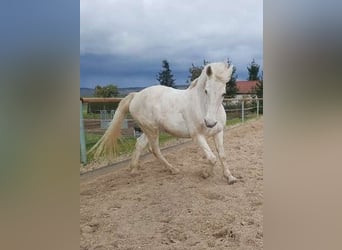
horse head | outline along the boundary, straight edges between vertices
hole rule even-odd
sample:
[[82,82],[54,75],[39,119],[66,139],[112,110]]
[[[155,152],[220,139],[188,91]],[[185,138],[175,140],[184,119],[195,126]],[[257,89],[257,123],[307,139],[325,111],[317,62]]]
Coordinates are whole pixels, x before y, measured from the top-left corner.
[[213,63],[206,65],[201,74],[206,77],[206,79],[202,89],[204,96],[204,100],[203,105],[205,115],[204,120],[205,125],[209,128],[213,128],[217,123],[217,114],[226,92],[226,83],[230,81],[233,69],[233,65],[229,65],[226,63]]

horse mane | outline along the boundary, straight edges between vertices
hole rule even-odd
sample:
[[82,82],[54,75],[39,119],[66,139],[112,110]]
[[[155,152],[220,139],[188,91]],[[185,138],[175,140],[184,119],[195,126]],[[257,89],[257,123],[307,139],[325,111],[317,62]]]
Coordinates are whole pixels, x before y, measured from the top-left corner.
[[203,77],[206,73],[209,66],[210,67],[212,74],[215,78],[222,82],[226,83],[231,76],[233,68],[233,66],[228,64],[224,62],[220,62],[218,63],[211,63],[205,66],[200,76],[192,81],[188,88],[191,89],[195,87],[197,85],[199,78]]
[[193,80],[188,88],[191,89],[197,85],[198,79],[199,78],[197,78]]

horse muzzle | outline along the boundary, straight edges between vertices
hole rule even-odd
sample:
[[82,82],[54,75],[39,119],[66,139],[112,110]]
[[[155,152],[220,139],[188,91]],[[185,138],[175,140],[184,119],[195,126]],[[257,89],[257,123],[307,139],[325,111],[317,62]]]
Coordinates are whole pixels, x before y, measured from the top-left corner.
[[208,119],[204,119],[204,120],[206,127],[211,128],[213,128],[217,123],[217,121],[213,121]]

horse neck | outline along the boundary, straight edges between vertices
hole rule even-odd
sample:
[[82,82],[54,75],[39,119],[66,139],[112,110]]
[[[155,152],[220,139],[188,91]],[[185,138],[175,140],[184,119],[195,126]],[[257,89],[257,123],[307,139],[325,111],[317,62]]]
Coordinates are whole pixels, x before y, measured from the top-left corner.
[[197,96],[201,99],[203,99],[204,93],[204,86],[206,82],[207,79],[205,75],[201,74],[198,78],[196,86],[195,86],[191,89],[190,89],[192,93],[193,94]]
[[202,120],[202,116],[203,118],[205,114],[204,111],[204,105],[203,101],[205,96],[204,90],[204,86],[206,81],[206,76],[203,77],[202,74],[198,79],[198,81],[196,85],[190,89],[187,89],[187,100],[191,100],[190,101],[189,105],[193,107],[192,111],[193,110],[194,111],[193,115],[194,115],[200,119]]

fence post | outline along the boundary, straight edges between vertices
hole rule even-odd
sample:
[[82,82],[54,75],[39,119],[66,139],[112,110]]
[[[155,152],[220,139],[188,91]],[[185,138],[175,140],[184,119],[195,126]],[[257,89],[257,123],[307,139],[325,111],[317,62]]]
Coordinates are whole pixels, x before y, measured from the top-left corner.
[[244,122],[244,99],[242,99],[242,107],[241,105],[242,113],[242,122]]
[[257,98],[257,117],[259,117],[259,98]]
[[80,103],[80,145],[81,161],[83,164],[83,165],[87,164],[87,159],[86,150],[85,139],[84,128],[83,119],[82,100]]

